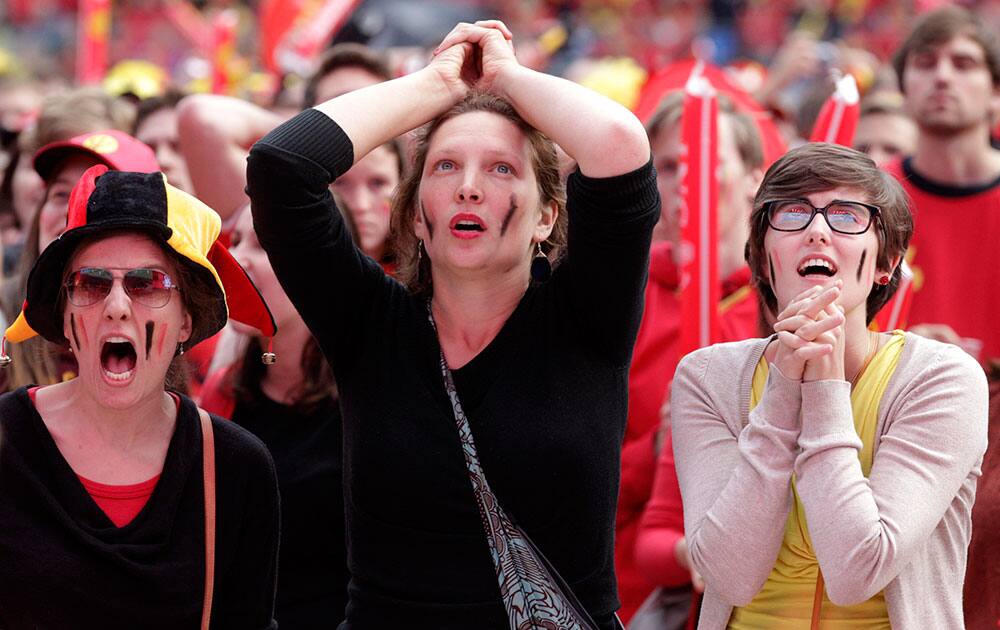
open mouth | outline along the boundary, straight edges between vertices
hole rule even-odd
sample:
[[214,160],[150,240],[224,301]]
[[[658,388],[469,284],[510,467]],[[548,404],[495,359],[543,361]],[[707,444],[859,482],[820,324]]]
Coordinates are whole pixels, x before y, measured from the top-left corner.
[[831,277],[835,275],[837,271],[836,267],[829,261],[817,258],[803,260],[798,269],[799,276],[806,277],[813,275],[818,275],[827,277]]
[[105,374],[110,379],[116,381],[126,381],[132,376],[137,362],[137,354],[132,343],[124,338],[116,337],[105,340],[101,352],[101,364]]
[[462,213],[453,217],[449,225],[450,229],[457,232],[472,233],[480,233],[485,231],[485,227],[479,217],[468,213]]

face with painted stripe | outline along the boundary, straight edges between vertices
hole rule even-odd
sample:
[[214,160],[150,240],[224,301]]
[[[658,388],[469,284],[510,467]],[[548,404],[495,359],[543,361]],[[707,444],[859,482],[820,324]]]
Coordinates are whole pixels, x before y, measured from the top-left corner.
[[126,290],[124,277],[128,270],[149,269],[161,271],[174,279],[178,278],[175,265],[162,248],[145,235],[136,233],[122,233],[81,245],[65,270],[66,276],[83,268],[108,269],[114,278],[110,291],[92,304],[81,306],[65,301],[63,331],[79,364],[79,383],[92,398],[109,407],[126,409],[163,392],[166,374],[179,344],[191,336],[192,319],[185,309],[179,291],[170,289],[165,306],[149,306]]
[[[768,228],[764,238],[764,246],[770,283],[777,299],[779,313],[796,296],[815,285],[830,287],[839,279],[844,283],[838,302],[848,315],[857,310],[863,320],[867,300],[879,273],[876,263],[879,246],[877,222],[862,234],[845,234],[833,231],[822,215],[816,214],[804,230],[793,232],[778,231]],[[859,190],[841,187],[804,196],[814,207],[823,208],[835,200],[847,200],[869,203],[866,196]]]
[[429,146],[418,195],[419,206],[414,219],[414,232],[422,240],[435,272],[435,283],[446,275],[488,274],[505,273],[513,270],[526,281],[535,243],[544,241],[552,231],[557,215],[554,203],[541,204],[527,136],[512,122],[494,113],[478,111],[459,115],[444,122],[433,136]]

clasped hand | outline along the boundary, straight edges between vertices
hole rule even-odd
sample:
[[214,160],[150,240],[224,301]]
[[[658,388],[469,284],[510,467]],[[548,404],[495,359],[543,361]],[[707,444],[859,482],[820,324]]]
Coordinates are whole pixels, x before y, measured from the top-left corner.
[[805,381],[836,379],[845,380],[844,357],[845,353],[844,312],[836,303],[843,285],[838,279],[835,285],[825,288],[815,286],[799,294],[778,314],[774,329],[777,333],[779,343],[774,363],[786,378]]
[[511,31],[500,20],[485,20],[472,23],[460,23],[449,33],[435,50],[430,66],[437,71],[457,101],[462,99],[469,90],[474,88],[487,92],[497,92],[498,80],[506,70],[520,66],[514,54]]

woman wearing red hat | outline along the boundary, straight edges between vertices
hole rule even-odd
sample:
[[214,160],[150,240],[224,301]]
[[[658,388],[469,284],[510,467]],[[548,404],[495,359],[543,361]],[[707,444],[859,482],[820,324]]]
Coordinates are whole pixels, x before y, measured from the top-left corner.
[[164,388],[174,358],[218,330],[227,319],[227,294],[235,317],[274,334],[271,316],[242,270],[216,242],[221,221],[206,205],[167,184],[162,173],[109,172],[104,165],[89,169],[71,193],[67,230],[41,253],[29,276],[24,311],[6,333],[5,342],[20,342],[37,335],[71,349],[80,368],[78,378],[47,387],[23,387],[0,398],[0,627],[13,629],[47,627],[195,628],[271,628],[278,530],[278,502],[273,464],[263,444],[242,429],[201,412],[191,401]]
[[[345,490],[351,582],[344,628],[500,629],[513,627],[614,628],[618,605],[613,573],[613,530],[630,353],[639,323],[649,244],[660,206],[643,126],[623,107],[583,87],[519,66],[505,25],[494,21],[456,26],[428,67],[402,78],[350,92],[300,114],[265,137],[250,152],[248,183],[257,232],[277,275],[333,366],[340,392],[344,424]],[[400,184],[391,210],[402,284],[357,250],[337,212],[326,186],[375,146],[429,121],[416,152],[415,168]],[[533,595],[547,593],[538,574],[518,571],[517,562],[537,559],[522,533],[531,538],[578,601],[573,614],[556,619],[530,609]],[[563,188],[553,142],[557,142],[580,166]],[[553,271],[549,263],[568,234],[567,254]]]

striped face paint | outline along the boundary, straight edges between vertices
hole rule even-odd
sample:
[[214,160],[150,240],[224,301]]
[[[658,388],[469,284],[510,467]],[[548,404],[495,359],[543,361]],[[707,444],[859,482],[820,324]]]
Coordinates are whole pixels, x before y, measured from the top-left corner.
[[[167,334],[168,326],[167,324],[162,324],[160,328],[159,336],[157,342],[157,348],[158,354],[163,354],[164,349],[164,345]],[[153,334],[149,334],[149,338],[151,338]]]
[[149,360],[153,339],[153,336],[155,328],[155,324],[151,321],[147,321],[145,325],[145,334],[146,332],[145,344],[146,360]]
[[515,194],[511,192],[510,199],[510,205],[508,211],[503,220],[501,226],[501,236],[505,235],[507,231],[514,214],[518,208]]
[[866,260],[867,250],[864,250],[861,255],[859,264],[857,270],[856,276],[859,283],[861,281],[864,265]]
[[768,255],[769,265],[769,271],[770,275],[771,287],[772,293],[775,289],[776,283],[775,268],[776,266],[773,258],[771,254]]

